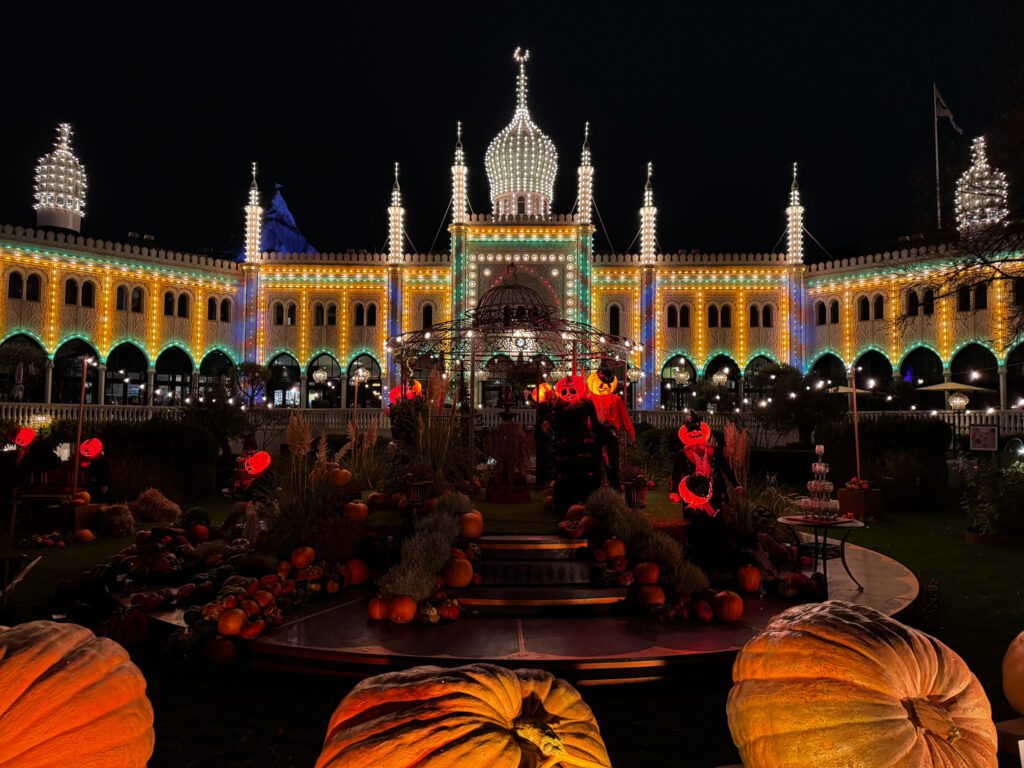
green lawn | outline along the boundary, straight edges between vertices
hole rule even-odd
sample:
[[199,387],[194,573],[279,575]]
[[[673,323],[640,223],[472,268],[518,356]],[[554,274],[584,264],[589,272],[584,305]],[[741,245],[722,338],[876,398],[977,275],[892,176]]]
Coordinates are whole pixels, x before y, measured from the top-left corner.
[[[233,768],[251,765],[253,754],[266,755],[266,765],[308,767],[316,760],[330,714],[353,683],[344,679],[306,678],[240,667],[218,674],[202,668],[187,670],[169,669],[153,648],[142,650],[137,658],[147,677],[156,715],[157,747],[150,767]],[[1002,656],[1011,638],[1024,629],[1024,581],[1018,575],[1024,551],[970,546],[962,538],[963,523],[960,514],[941,512],[925,515],[891,514],[887,521],[858,532],[855,541],[889,555],[909,566],[922,580],[934,579],[939,585],[939,617],[933,633],[962,655],[985,684],[997,720],[1013,716],[1002,697],[999,672]],[[730,685],[730,662],[696,665],[688,677],[660,684],[587,689],[582,693],[593,708],[617,768],[676,768],[681,765],[704,767],[736,763],[725,716],[725,701]],[[20,591],[19,618],[45,616],[46,596],[58,579],[73,576],[128,543],[128,538],[42,551],[43,561]],[[533,504],[499,506],[480,502],[488,531],[553,532],[557,519],[541,512],[542,499],[538,496]],[[679,514],[663,494],[651,494],[650,511],[658,516]],[[230,503],[218,496],[201,502],[218,520],[226,514]],[[376,512],[370,523],[393,524],[400,521],[395,512]]]

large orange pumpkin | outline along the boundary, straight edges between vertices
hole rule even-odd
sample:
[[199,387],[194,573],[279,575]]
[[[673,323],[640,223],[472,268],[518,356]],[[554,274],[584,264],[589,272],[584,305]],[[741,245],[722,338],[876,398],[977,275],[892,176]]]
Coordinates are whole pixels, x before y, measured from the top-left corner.
[[1018,712],[1024,715],[1024,631],[1011,642],[1011,643],[1004,657],[1002,668],[1002,676],[1003,690],[1008,703]]
[[0,765],[4,768],[110,768],[145,768],[154,747],[153,710],[145,695],[146,681],[120,645],[105,638],[98,638],[83,626],[36,621],[0,630]]
[[362,681],[344,698],[332,716],[324,747],[315,768],[353,768],[360,766],[455,766],[462,768],[538,768],[542,766],[605,768],[611,765],[592,712],[573,687],[543,670],[510,670],[486,663],[455,668],[421,667],[380,675]]
[[474,570],[472,563],[468,559],[456,558],[451,558],[446,564],[443,569],[442,575],[446,586],[453,588],[463,588],[469,586],[473,578]]
[[938,640],[902,624],[870,608],[840,601],[792,607],[775,618],[762,633],[748,642],[740,652],[733,667],[734,684],[727,705],[729,726],[746,768],[773,768],[808,764],[808,759],[820,768],[996,768],[996,733],[988,700],[980,684],[961,659]]
[[477,509],[462,515],[459,522],[460,532],[463,537],[471,539],[479,537],[483,532],[484,524],[482,515]]

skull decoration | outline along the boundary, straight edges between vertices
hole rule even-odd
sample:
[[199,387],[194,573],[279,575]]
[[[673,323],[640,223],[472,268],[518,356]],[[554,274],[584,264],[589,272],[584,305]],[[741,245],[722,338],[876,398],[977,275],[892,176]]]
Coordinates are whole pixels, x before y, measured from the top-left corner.
[[269,467],[271,463],[271,455],[265,451],[260,451],[255,453],[245,460],[244,465],[246,473],[253,477],[257,476]]
[[587,392],[586,384],[581,376],[569,375],[560,380],[556,386],[556,392],[559,399],[568,405],[574,405],[583,399]]
[[602,367],[597,371],[590,374],[587,378],[587,387],[592,394],[598,396],[610,395],[616,392],[618,385],[618,381],[609,367]]

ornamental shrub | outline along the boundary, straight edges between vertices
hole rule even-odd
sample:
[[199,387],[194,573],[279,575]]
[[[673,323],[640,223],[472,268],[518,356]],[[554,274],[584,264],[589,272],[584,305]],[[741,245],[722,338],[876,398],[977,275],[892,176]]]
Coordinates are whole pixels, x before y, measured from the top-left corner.
[[1006,468],[1001,468],[996,460],[980,462],[976,471],[968,477],[961,495],[961,506],[967,517],[967,526],[969,531],[980,534],[1010,536],[1024,536],[1024,462],[1017,462]]

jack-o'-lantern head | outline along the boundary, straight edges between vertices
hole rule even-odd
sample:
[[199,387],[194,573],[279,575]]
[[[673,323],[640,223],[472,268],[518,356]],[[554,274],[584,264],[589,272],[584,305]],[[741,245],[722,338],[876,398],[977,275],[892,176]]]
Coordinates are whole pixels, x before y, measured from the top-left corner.
[[611,369],[607,366],[603,366],[598,370],[591,373],[587,378],[587,385],[589,390],[592,394],[597,396],[610,395],[616,392],[618,385],[618,381]]
[[551,402],[557,399],[555,387],[545,381],[531,390],[530,397],[534,402],[539,403]]
[[572,376],[567,376],[560,380],[556,386],[556,392],[560,400],[569,405],[573,405],[579,402],[587,393],[586,384],[581,376]]
[[695,418],[691,420],[689,418],[679,429],[677,434],[681,443],[686,447],[707,444],[711,436],[711,428],[707,423]]
[[97,438],[89,438],[81,443],[79,450],[80,456],[88,461],[96,458],[103,452],[103,443]]
[[248,475],[255,477],[263,473],[270,465],[272,460],[270,454],[265,451],[259,451],[248,457],[244,462],[244,469]]

